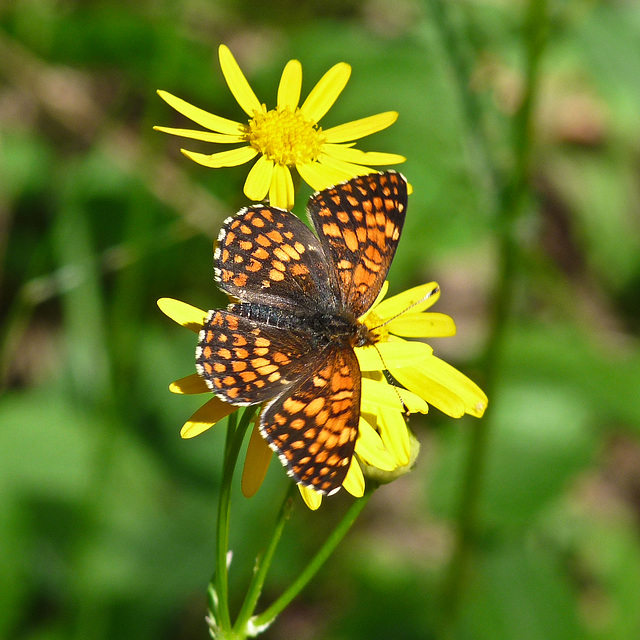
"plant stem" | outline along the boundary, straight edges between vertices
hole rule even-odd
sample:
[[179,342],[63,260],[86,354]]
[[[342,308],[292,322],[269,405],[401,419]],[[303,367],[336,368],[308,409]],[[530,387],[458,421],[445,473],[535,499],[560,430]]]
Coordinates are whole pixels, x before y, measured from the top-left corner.
[[229,476],[228,467],[235,466],[235,461],[231,461],[228,456],[237,424],[237,413],[233,412],[228,418],[225,442],[225,452],[223,464],[222,481],[218,504],[215,557],[216,561],[216,568],[211,582],[215,585],[214,593],[216,598],[213,603],[213,609],[217,623],[223,628],[231,628],[228,595],[227,555],[229,532],[230,502],[230,487],[231,483],[227,481]]
[[250,422],[255,412],[255,407],[247,407],[238,426],[237,411],[229,416],[226,436],[221,489],[218,504],[215,557],[216,561],[216,568],[211,582],[214,587],[214,601],[210,603],[217,624],[224,630],[231,630],[232,626],[230,616],[228,586],[228,572],[227,559],[229,543],[230,499],[232,481],[238,457],[244,436]]
[[308,565],[298,577],[272,605],[262,613],[252,618],[251,622],[254,629],[260,629],[268,627],[276,618],[312,579],[346,534],[375,491],[375,485],[366,490],[362,498],[355,500],[343,518]]
[[458,102],[464,127],[462,138],[468,151],[470,172],[478,181],[487,208],[492,211],[497,209],[497,195],[500,178],[499,172],[494,162],[489,139],[486,134],[484,125],[483,106],[478,93],[470,90],[476,57],[476,51],[473,47],[474,32],[469,26],[469,21],[465,20],[463,4],[450,2],[450,0],[429,0],[430,16],[439,33],[440,40],[447,56],[454,82],[457,86]]
[[263,585],[277,546],[279,542],[285,525],[292,511],[297,485],[289,481],[287,491],[279,511],[273,531],[264,551],[257,559],[254,574],[241,609],[234,625],[234,630],[240,637],[247,632],[247,624],[254,611],[262,591]]
[[[518,266],[517,222],[526,201],[528,192],[528,179],[532,142],[532,114],[538,87],[539,64],[546,40],[547,22],[547,0],[530,0],[524,26],[526,42],[525,91],[521,105],[513,120],[513,170],[500,192],[497,229],[499,248],[499,273],[494,299],[490,331],[484,358],[487,394],[495,401],[496,381],[513,300],[514,284]],[[443,596],[441,638],[452,637],[458,620],[468,565],[477,540],[479,521],[479,506],[487,457],[491,420],[491,415],[488,420],[473,427],[463,478],[456,527],[456,544],[445,581]]]

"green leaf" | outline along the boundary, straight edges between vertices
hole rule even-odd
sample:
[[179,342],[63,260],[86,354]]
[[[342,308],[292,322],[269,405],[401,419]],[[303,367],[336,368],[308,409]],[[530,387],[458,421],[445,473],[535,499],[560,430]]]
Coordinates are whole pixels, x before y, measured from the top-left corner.
[[14,494],[5,487],[0,486],[0,502],[3,506],[0,510],[0,592],[2,596],[0,600],[0,637],[9,637],[10,629],[20,621],[21,612],[27,604],[29,588],[24,576],[24,563],[27,553],[28,523],[24,517]]

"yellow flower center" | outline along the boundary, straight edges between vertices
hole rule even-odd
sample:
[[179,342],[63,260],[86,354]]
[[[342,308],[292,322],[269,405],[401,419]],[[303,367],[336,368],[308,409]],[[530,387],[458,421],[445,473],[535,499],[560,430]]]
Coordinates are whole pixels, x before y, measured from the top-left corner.
[[322,129],[313,123],[305,119],[299,109],[292,110],[287,107],[281,110],[276,109],[263,113],[255,113],[254,117],[249,121],[247,138],[250,145],[275,163],[291,166],[301,163],[314,162],[320,155],[325,139]]

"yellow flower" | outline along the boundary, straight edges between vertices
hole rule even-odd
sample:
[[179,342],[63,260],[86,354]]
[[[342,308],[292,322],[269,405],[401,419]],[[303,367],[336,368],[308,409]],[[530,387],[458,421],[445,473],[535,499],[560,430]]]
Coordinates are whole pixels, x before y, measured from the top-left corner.
[[204,111],[164,91],[158,91],[160,97],[176,110],[209,131],[156,127],[160,131],[201,141],[226,144],[240,144],[236,148],[207,155],[182,149],[185,155],[199,164],[213,168],[236,166],[258,159],[250,170],[244,185],[244,194],[253,201],[263,201],[268,195],[271,205],[290,210],[294,203],[293,169],[316,191],[359,175],[364,175],[374,171],[366,165],[384,165],[404,162],[405,158],[395,154],[366,152],[353,148],[356,140],[389,127],[398,117],[397,111],[388,111],[324,130],[318,124],[344,89],[352,70],[347,63],[337,63],[321,78],[303,103],[299,106],[303,68],[298,60],[289,61],[283,71],[278,90],[276,108],[270,110],[258,100],[229,49],[223,44],[219,48],[220,65],[229,88],[240,106],[250,118],[246,123],[233,121]]
[[403,388],[411,391],[424,401],[454,418],[461,418],[465,413],[479,418],[483,415],[488,403],[487,397],[477,385],[455,368],[433,355],[432,348],[423,342],[407,341],[402,338],[418,338],[447,337],[455,335],[456,327],[451,317],[441,313],[425,312],[439,299],[440,290],[437,284],[432,282],[411,289],[385,300],[386,284],[376,302],[360,320],[377,334],[378,341],[375,345],[356,349],[362,372],[386,370],[400,386],[395,387],[410,411],[415,411],[405,401]]
[[[376,345],[355,348],[362,374],[361,415],[354,457],[343,485],[348,492],[357,497],[363,496],[365,484],[364,475],[379,483],[388,482],[411,469],[419,447],[407,428],[405,414],[417,412],[427,413],[429,403],[456,419],[467,413],[480,418],[487,407],[487,398],[478,386],[457,370],[433,355],[432,349],[423,342],[407,341],[401,337],[441,337],[455,335],[455,326],[451,318],[443,314],[426,312],[439,298],[439,287],[434,283],[429,283],[384,300],[387,289],[386,282],[375,304],[360,320],[377,335]],[[252,433],[246,456],[242,480],[242,490],[245,496],[253,496],[263,481],[272,453],[256,426]],[[182,428],[181,437],[190,439],[204,431],[238,408],[214,397],[195,412]],[[164,298],[157,302],[161,310],[172,319],[195,332],[200,331],[207,315],[204,311],[175,300]],[[196,373],[171,383],[170,390],[181,394],[210,393],[209,388]],[[303,499],[311,509],[318,509],[322,500],[322,494],[298,484]],[[393,385],[385,377],[385,371],[392,375]]]
[[[479,418],[483,415],[488,403],[487,396],[476,384],[455,368],[433,355],[433,349],[423,342],[407,341],[404,337],[416,338],[447,337],[455,335],[456,328],[452,318],[444,314],[426,311],[440,298],[440,288],[434,282],[416,287],[384,300],[388,287],[387,282],[371,309],[359,319],[376,335],[377,341],[374,345],[355,348],[362,374],[361,416],[358,442],[362,439],[364,443],[356,451],[352,465],[358,464],[359,478],[363,475],[378,483],[390,482],[412,469],[419,445],[407,427],[405,415],[418,412],[427,413],[429,403],[451,417],[458,418],[468,414]],[[316,509],[321,505],[322,496],[311,488],[300,487],[301,493],[309,508]],[[348,475],[343,486],[354,495],[363,495],[347,487]],[[386,379],[385,371],[391,376],[393,384]]]

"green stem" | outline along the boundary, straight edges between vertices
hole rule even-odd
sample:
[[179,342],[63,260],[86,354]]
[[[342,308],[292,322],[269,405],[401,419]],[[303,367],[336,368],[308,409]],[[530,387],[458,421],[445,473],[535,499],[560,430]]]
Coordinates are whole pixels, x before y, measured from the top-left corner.
[[210,605],[215,616],[217,624],[226,629],[231,627],[228,596],[227,554],[229,534],[230,502],[230,491],[231,485],[230,478],[233,474],[228,471],[229,467],[235,467],[235,460],[231,461],[228,455],[237,425],[237,413],[233,412],[228,418],[226,435],[221,488],[218,503],[215,556],[216,560],[216,568],[211,582],[215,585],[213,592],[214,600]]
[[479,47],[474,47],[473,38],[474,33],[464,15],[464,3],[453,3],[449,0],[429,0],[430,15],[437,29],[447,56],[454,82],[457,86],[458,101],[464,126],[463,142],[468,148],[470,172],[476,176],[486,201],[486,206],[490,209],[497,209],[497,195],[500,179],[499,172],[493,161],[489,137],[485,133],[483,107],[479,93],[469,90]]
[[229,416],[225,444],[225,452],[223,465],[222,482],[218,505],[215,558],[216,558],[216,568],[211,583],[214,588],[209,590],[210,594],[210,607],[216,623],[222,630],[228,630],[232,628],[230,616],[228,587],[228,572],[227,559],[229,544],[230,499],[232,481],[244,435],[255,412],[255,407],[247,407],[238,426],[237,411]]
[[308,565],[297,578],[273,604],[262,613],[252,618],[250,622],[255,633],[269,626],[274,620],[290,603],[312,579],[344,537],[373,494],[375,487],[366,489],[364,496],[353,503],[343,518]]
[[297,485],[289,481],[287,491],[277,517],[275,525],[270,538],[264,551],[257,559],[253,577],[234,626],[234,631],[240,636],[247,633],[247,624],[254,611],[262,591],[263,585],[277,546],[279,542],[285,525],[291,513],[294,502],[294,496],[297,491]]
[[[521,106],[513,121],[513,139],[514,165],[512,173],[499,194],[498,228],[499,254],[499,273],[494,302],[490,331],[485,354],[486,390],[490,398],[495,398],[497,375],[513,301],[514,285],[518,264],[517,221],[526,201],[532,142],[532,114],[538,87],[539,64],[546,40],[547,22],[547,0],[530,0],[525,22],[526,50],[526,66],[525,71],[526,89]],[[491,420],[490,415],[488,420],[473,427],[462,483],[456,527],[456,544],[444,585],[442,615],[442,638],[452,637],[458,619],[468,566],[478,537],[479,506],[487,457]]]

